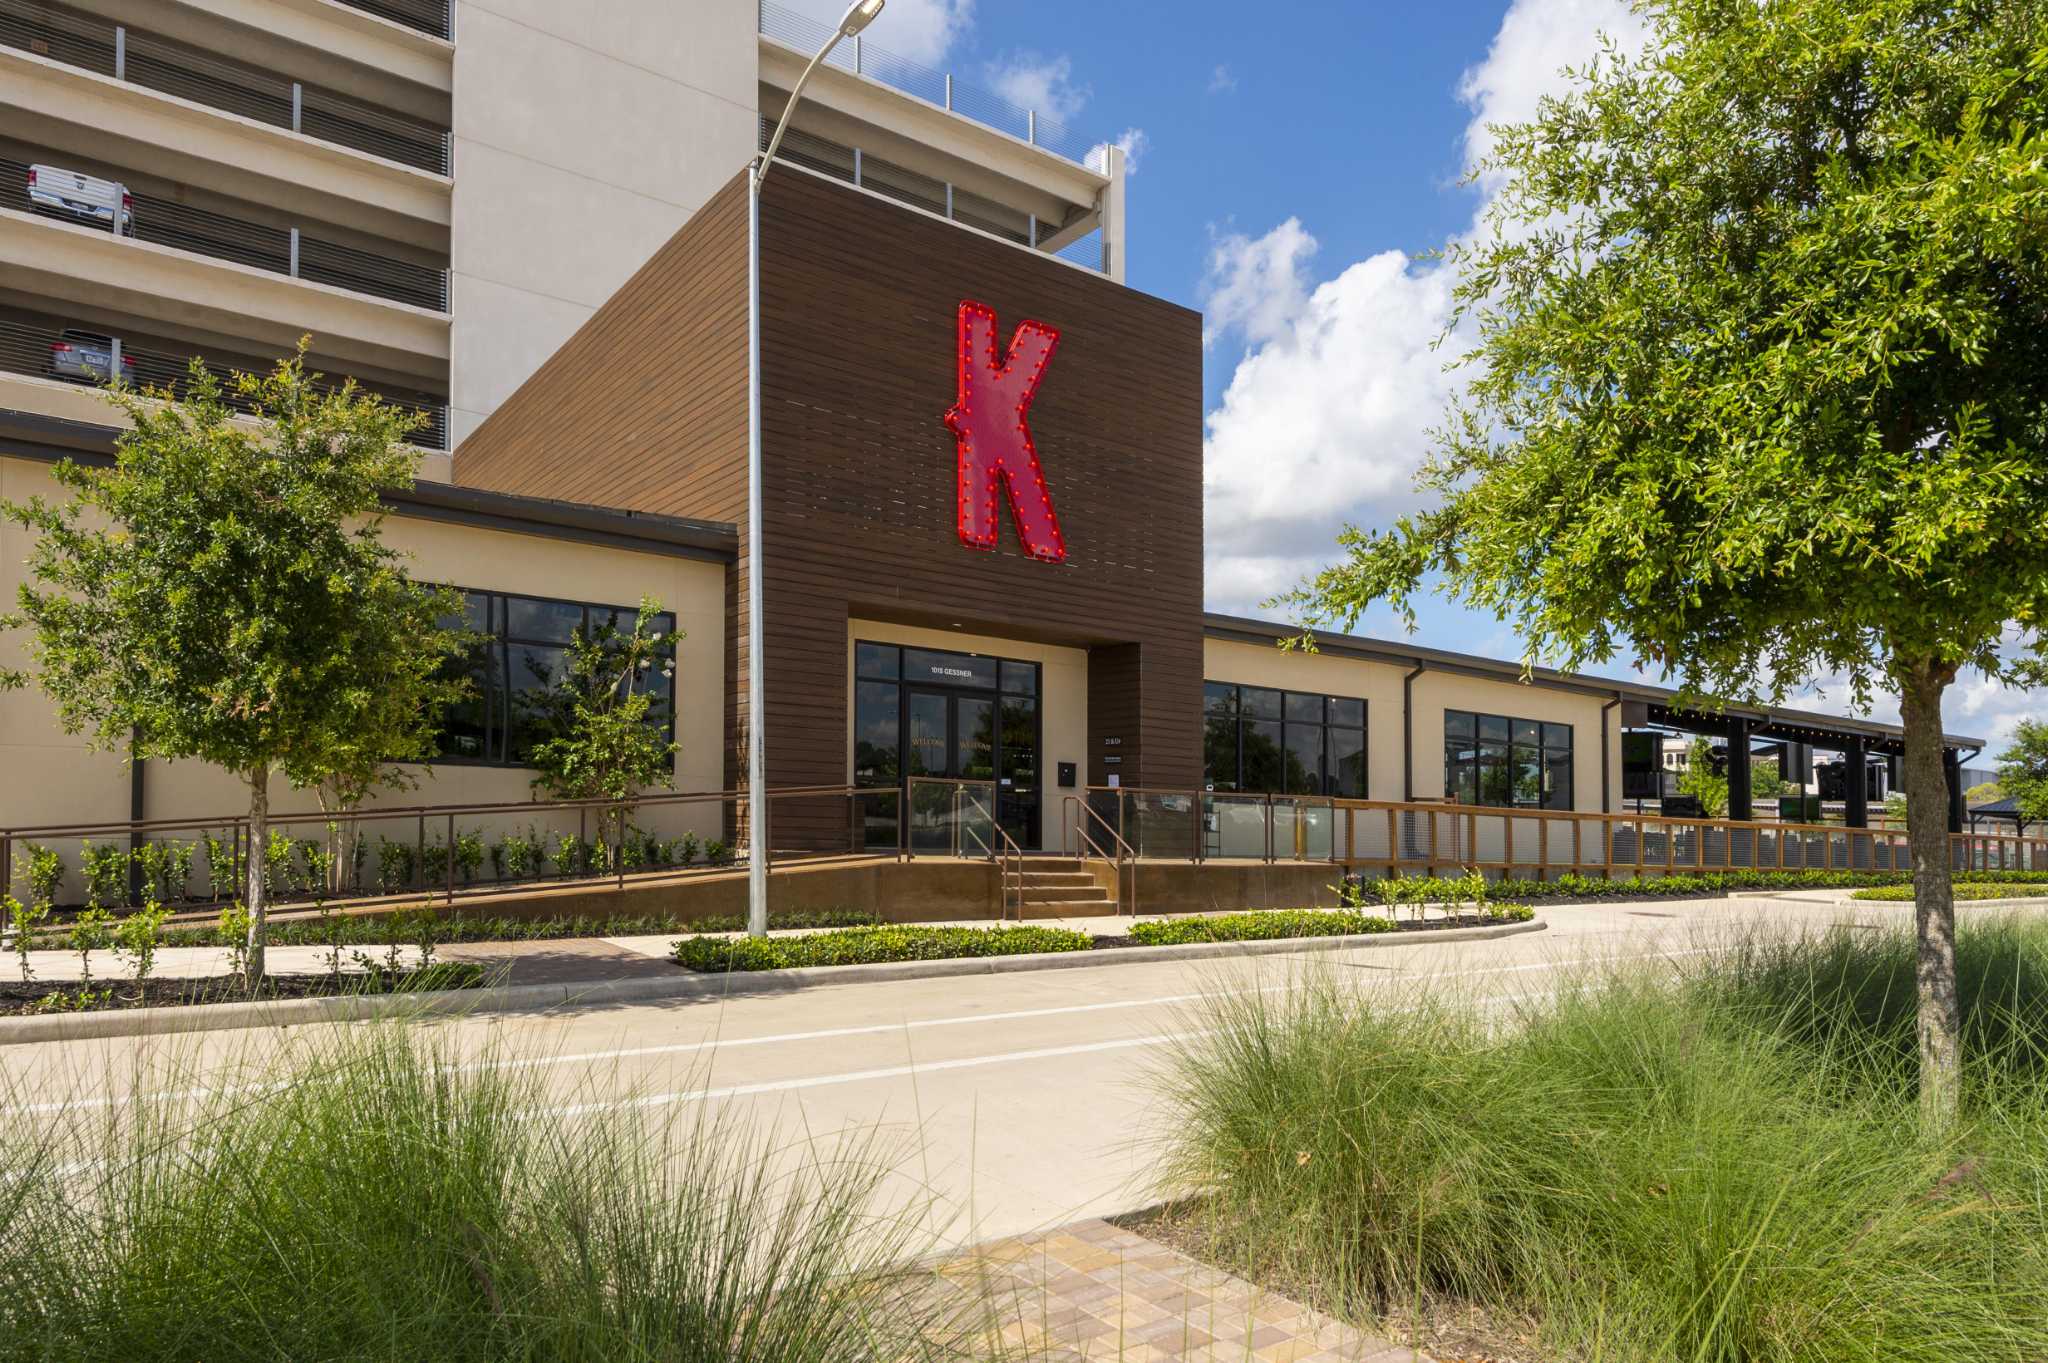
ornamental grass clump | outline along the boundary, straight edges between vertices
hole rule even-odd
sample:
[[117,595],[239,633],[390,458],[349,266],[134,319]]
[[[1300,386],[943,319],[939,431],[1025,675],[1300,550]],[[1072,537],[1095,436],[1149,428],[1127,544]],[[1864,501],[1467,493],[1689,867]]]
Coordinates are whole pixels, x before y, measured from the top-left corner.
[[1961,1122],[1942,1137],[1924,1137],[1918,1118],[1914,945],[1908,930],[1723,944],[1682,967],[1617,964],[1567,976],[1557,997],[1536,1002],[1464,997],[1446,986],[1384,1002],[1327,973],[1309,974],[1293,992],[1213,994],[1160,1077],[1166,1186],[1209,1190],[1195,1223],[1224,1260],[1253,1275],[1300,1286],[1316,1301],[1360,1322],[1406,1313],[1421,1299],[1462,1299],[1534,1317],[1556,1355],[1625,1363],[1937,1363],[2048,1358],[2048,924],[2009,919],[1965,926],[1958,945],[1966,1062]]
[[8,1178],[0,1181],[0,1358],[135,1363],[248,1363],[324,1359],[371,1363],[642,1360],[773,1363],[944,1359],[990,1324],[976,1300],[957,1308],[921,1291],[922,1207],[884,1187],[890,1171],[873,1141],[853,1132],[824,1150],[777,1144],[712,1107],[634,1101],[634,1090],[562,1085],[558,1071],[493,1052],[478,1058],[394,1022],[291,1041],[289,1067],[253,1059],[209,1069],[108,1077],[155,1090],[159,1100],[51,1113],[48,1082],[9,1081],[0,1097],[12,1112]]

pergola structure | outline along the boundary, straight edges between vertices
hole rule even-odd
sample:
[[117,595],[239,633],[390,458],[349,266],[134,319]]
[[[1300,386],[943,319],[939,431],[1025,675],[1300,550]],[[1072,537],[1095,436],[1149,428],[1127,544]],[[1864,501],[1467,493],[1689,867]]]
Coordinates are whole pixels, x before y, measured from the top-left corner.
[[[1845,823],[1851,827],[1869,827],[1868,783],[1861,777],[1872,754],[1895,760],[1904,757],[1903,737],[1896,728],[1871,722],[1768,707],[1729,707],[1716,711],[1685,709],[1663,699],[1629,704],[1624,711],[1624,727],[1651,726],[1725,738],[1730,754],[1748,754],[1755,740],[1777,741],[1796,747],[1840,752],[1851,775],[1845,787]],[[1968,756],[1982,750],[1976,740],[1944,738],[1943,760],[1948,789],[1950,832],[1961,832],[1969,813],[1960,774]],[[1733,760],[1728,763],[1729,817],[1740,821],[1754,817],[1750,762]]]
[[2006,797],[1989,803],[1972,807],[1967,811],[1971,832],[1976,833],[1979,821],[2000,822],[2009,822],[2013,824],[2015,834],[2023,836],[2029,823],[2040,824],[2040,820],[2029,820],[2021,813],[2016,797]]

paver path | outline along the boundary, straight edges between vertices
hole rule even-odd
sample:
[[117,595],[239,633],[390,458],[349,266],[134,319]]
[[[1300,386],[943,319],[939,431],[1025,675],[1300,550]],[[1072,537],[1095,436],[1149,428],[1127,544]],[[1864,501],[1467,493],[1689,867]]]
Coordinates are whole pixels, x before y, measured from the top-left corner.
[[941,1279],[962,1295],[991,1291],[1003,1341],[1051,1363],[1428,1363],[1424,1355],[1348,1326],[1127,1229],[1091,1219],[1043,1236],[1010,1238],[981,1246],[940,1269]]

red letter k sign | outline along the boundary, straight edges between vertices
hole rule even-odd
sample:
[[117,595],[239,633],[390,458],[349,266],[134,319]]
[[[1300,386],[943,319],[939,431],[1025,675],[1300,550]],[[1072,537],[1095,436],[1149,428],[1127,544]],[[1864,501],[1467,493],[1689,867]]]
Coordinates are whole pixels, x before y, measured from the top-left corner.
[[958,530],[962,542],[972,547],[994,550],[998,534],[997,490],[1000,483],[1014,511],[1020,544],[1029,556],[1057,563],[1065,559],[1064,543],[1029,428],[1028,414],[1037,386],[1056,349],[1060,333],[1043,323],[1027,320],[1019,325],[1005,355],[997,350],[997,314],[988,306],[968,300],[960,304],[958,323],[958,401],[945,415],[946,425],[956,434],[958,461]]

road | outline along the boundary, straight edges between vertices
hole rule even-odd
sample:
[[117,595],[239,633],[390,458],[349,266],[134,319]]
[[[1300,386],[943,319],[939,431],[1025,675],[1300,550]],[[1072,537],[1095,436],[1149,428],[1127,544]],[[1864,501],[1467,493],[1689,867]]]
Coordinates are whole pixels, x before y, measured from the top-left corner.
[[[519,1065],[544,1077],[551,1117],[572,1121],[595,1105],[629,1104],[644,1111],[675,1112],[711,1104],[791,1139],[873,1131],[901,1162],[904,1186],[928,1190],[946,1210],[944,1236],[961,1244],[1144,1207],[1162,1193],[1150,1180],[1147,1141],[1158,1130],[1145,1079],[1167,1045],[1197,1029],[1204,996],[1222,991],[1283,990],[1306,969],[1325,970],[1394,1004],[1420,990],[1453,991],[1476,1002],[1543,992],[1565,971],[1616,959],[1683,960],[1733,931],[1792,932],[1846,919],[1909,925],[1910,904],[1841,904],[1812,900],[1659,902],[1545,910],[1548,930],[1502,940],[1291,954],[1224,962],[1158,963],[816,988],[796,992],[438,1020],[419,1024],[471,1063]],[[0,1047],[0,1090],[9,1109],[94,1110],[209,1073],[258,1047],[281,1054],[319,1040],[320,1027]]]

